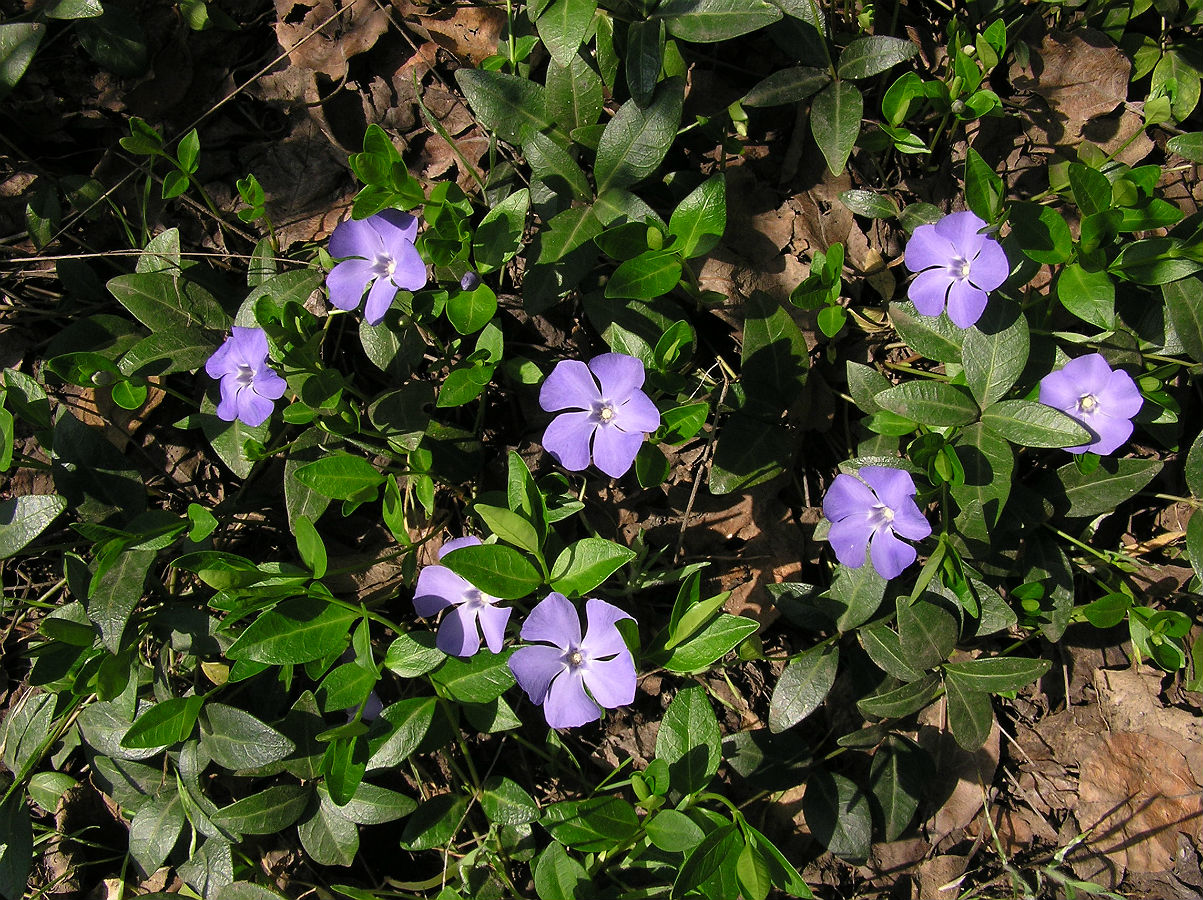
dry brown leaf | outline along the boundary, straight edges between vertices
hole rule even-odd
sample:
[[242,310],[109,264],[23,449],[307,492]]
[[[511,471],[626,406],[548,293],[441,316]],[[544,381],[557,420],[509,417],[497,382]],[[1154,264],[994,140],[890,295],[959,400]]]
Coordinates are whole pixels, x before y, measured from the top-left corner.
[[[275,0],[277,19],[275,29],[278,42],[286,49],[293,64],[324,74],[335,81],[341,81],[347,74],[349,60],[354,56],[370,50],[389,27],[388,13],[368,0],[361,0],[339,6],[332,0]],[[301,43],[307,36],[320,29],[319,33]]]
[[960,893],[948,887],[957,884],[965,872],[969,858],[961,855],[942,855],[921,862],[916,869],[919,883],[919,896],[926,898],[951,897]]
[[428,15],[426,6],[412,3],[407,0],[392,0],[392,5],[415,31],[431,40],[460,59],[476,64],[495,53],[506,19],[505,13],[499,8],[487,6],[463,6],[441,11],[436,15]]
[[936,811],[928,821],[933,847],[952,833],[969,825],[981,810],[987,791],[993,780],[999,761],[1000,730],[997,721],[993,722],[988,738],[982,747],[971,753],[961,748],[947,729],[945,699],[941,698],[919,714],[918,742],[932,759],[932,774],[925,786]]
[[1090,28],[1082,28],[1069,33],[1054,31],[1047,33],[1039,47],[1032,47],[1027,66],[1013,64],[1010,78],[1015,88],[1039,94],[1060,118],[1074,126],[1070,132],[1071,136],[1084,124],[1092,119],[1112,113],[1126,99],[1131,66],[1127,58],[1104,33]]
[[1113,730],[1143,733],[1178,748],[1185,758],[1195,781],[1203,785],[1203,721],[1188,711],[1167,706],[1160,700],[1162,673],[1146,666],[1138,669],[1098,670],[1095,674],[1095,683],[1103,713]]

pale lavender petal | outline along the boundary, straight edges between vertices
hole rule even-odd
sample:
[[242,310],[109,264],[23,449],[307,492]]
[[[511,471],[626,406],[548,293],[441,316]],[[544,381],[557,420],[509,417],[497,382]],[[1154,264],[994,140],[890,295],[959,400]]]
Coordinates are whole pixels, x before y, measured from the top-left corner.
[[[1134,429],[1133,423],[1129,419],[1113,417],[1105,411],[1100,411],[1090,419],[1089,425],[1098,436],[1097,440],[1086,446],[1088,450],[1099,455],[1107,455],[1113,452],[1129,439]],[[1076,450],[1071,452],[1081,452]]]
[[606,427],[597,427],[593,444],[593,462],[604,473],[614,478],[621,477],[630,469],[641,446],[646,438],[642,432],[625,432],[614,426]]
[[219,385],[221,398],[216,410],[216,416],[225,421],[234,421],[238,416],[238,399],[239,387],[233,375],[221,378]]
[[384,252],[384,244],[378,231],[374,226],[373,218],[361,220],[347,220],[336,226],[329,241],[328,250],[333,258],[357,257],[372,260]]
[[873,493],[862,481],[848,474],[841,473],[836,475],[823,500],[823,513],[828,520],[834,523],[853,516],[864,517],[878,500]]
[[575,608],[562,593],[552,592],[531,610],[522,627],[520,635],[524,641],[543,641],[566,651],[573,647],[579,647],[581,640],[580,620]]
[[[581,471],[588,467],[590,460],[590,441],[597,426],[591,419],[591,412],[567,412],[558,416],[550,423],[543,436],[543,446],[563,467],[571,471]],[[638,438],[642,442],[642,434]]]
[[661,420],[659,412],[656,406],[644,392],[635,390],[627,401],[614,409],[614,416],[612,421],[615,426],[627,432],[653,432],[659,427]]
[[458,606],[445,617],[440,625],[436,640],[436,647],[448,655],[463,657],[473,656],[480,649],[480,639],[477,628],[477,609],[467,606]]
[[636,672],[632,656],[629,652],[623,652],[609,660],[592,662],[583,671],[583,679],[592,696],[602,707],[613,708],[630,704],[634,699],[637,681]]
[[581,671],[567,671],[552,682],[543,705],[545,717],[549,726],[553,728],[562,728],[577,727],[599,719],[601,714],[599,706],[589,698],[585,691]]
[[897,534],[911,540],[921,540],[927,538],[932,532],[932,527],[930,523],[923,515],[916,502],[912,499],[908,499],[900,507],[894,508],[894,516],[891,526]]
[[228,337],[210,357],[205,364],[205,371],[212,378],[219,379],[228,374],[232,374],[237,368],[237,363],[230,360],[234,348]]
[[964,259],[971,259],[976,256],[987,237],[979,232],[988,224],[970,211],[963,211],[946,216],[934,225],[937,233],[948,240],[954,247],[958,256]]
[[428,278],[426,265],[417,250],[412,244],[407,243],[396,248],[392,256],[395,266],[391,279],[398,289],[413,291],[418,291],[426,285]]
[[260,425],[270,417],[274,405],[272,401],[257,394],[250,386],[238,390],[236,396],[237,418],[249,426],[256,427]]
[[949,318],[958,328],[968,328],[977,322],[983,313],[987,304],[988,294],[976,287],[967,279],[956,279],[948,291],[947,310]]
[[257,372],[253,381],[253,388],[256,393],[263,397],[273,400],[280,399],[288,388],[285,380],[273,370],[264,365]]
[[449,605],[464,603],[469,592],[475,590],[465,579],[443,566],[431,565],[423,568],[419,574],[415,589],[414,606],[419,616],[428,617],[435,615],[438,611]]
[[630,651],[615,625],[617,621],[634,618],[617,607],[600,599],[591,598],[586,601],[586,611],[587,627],[585,636],[580,646],[589,658],[594,660]]
[[1143,398],[1135,382],[1127,372],[1118,369],[1113,372],[1107,385],[1098,396],[1100,407],[1108,416],[1131,418],[1139,412],[1143,405]]
[[832,523],[828,535],[828,541],[839,562],[851,568],[859,568],[864,564],[866,551],[873,532],[873,526],[869,523],[867,510],[864,515],[853,515]]
[[934,267],[944,267],[950,264],[957,251],[948,239],[937,232],[934,224],[928,224],[917,227],[906,245],[904,252],[904,263],[910,272],[917,272]]
[[905,470],[888,467],[867,466],[861,468],[858,474],[874,491],[879,501],[892,510],[896,510],[914,497],[917,492],[913,479]]
[[413,244],[417,237],[418,221],[414,216],[404,211],[395,209],[386,209],[366,220],[372,223],[387,247],[391,250],[401,242]]
[[330,301],[336,307],[345,311],[358,309],[364,293],[376,273],[372,262],[359,259],[348,259],[337,264],[328,274],[326,280]]
[[1042,378],[1040,382],[1038,399],[1040,403],[1068,412],[1076,409],[1078,401],[1082,395],[1073,377],[1063,369],[1052,372]]
[[513,608],[491,605],[486,605],[479,608],[478,615],[480,626],[490,651],[496,654],[501,652],[504,643],[505,631]]
[[590,410],[602,399],[594,379],[586,365],[578,360],[561,360],[547,377],[540,389],[539,402],[542,409],[548,412],[553,412],[565,409],[579,409]]
[[922,271],[908,286],[908,295],[919,313],[930,316],[938,316],[944,309],[948,292],[955,280],[948,270],[943,268],[935,268]]
[[397,288],[391,279],[381,277],[376,280],[369,291],[364,311],[364,319],[370,325],[377,325],[382,321],[396,297]]
[[638,388],[644,383],[645,371],[642,361],[629,355],[618,353],[606,353],[598,356],[591,360],[588,367],[597,378],[600,385],[602,398],[616,404],[623,402]]
[[231,350],[230,359],[237,365],[246,365],[255,370],[263,365],[268,353],[268,344],[266,334],[262,329],[250,327],[232,326],[230,340]]
[[1078,397],[1089,394],[1097,398],[1105,391],[1112,376],[1112,369],[1101,354],[1095,353],[1073,359],[1060,370],[1073,380],[1079,392]]
[[438,553],[438,558],[442,559],[446,554],[465,547],[481,545],[481,541],[478,537],[470,535],[450,540],[443,544]]
[[1008,278],[1010,265],[1000,244],[992,238],[986,238],[977,257],[971,260],[969,280],[982,290],[989,291],[998,287]]
[[541,705],[545,699],[552,680],[567,669],[562,650],[542,645],[535,645],[520,648],[511,655],[508,661],[509,667],[519,685],[528,695],[533,703]]
[[898,539],[889,528],[881,528],[873,538],[870,551],[873,566],[880,575],[888,580],[894,578],[914,562],[917,557],[917,552],[912,546]]

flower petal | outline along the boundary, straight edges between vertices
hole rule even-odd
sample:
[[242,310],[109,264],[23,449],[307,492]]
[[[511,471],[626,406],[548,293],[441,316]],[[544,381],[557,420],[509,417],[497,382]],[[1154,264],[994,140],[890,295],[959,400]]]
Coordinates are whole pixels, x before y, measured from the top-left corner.
[[632,656],[629,652],[624,652],[608,660],[591,662],[583,671],[583,680],[593,697],[602,707],[613,708],[630,704],[634,699],[637,681],[636,672]]
[[539,402],[542,409],[548,412],[553,412],[565,409],[577,409],[590,410],[602,399],[594,379],[586,365],[578,360],[561,360],[544,381],[540,389]]
[[614,478],[621,477],[630,469],[641,446],[646,438],[644,432],[626,432],[613,425],[597,427],[594,435],[593,448],[593,463],[604,473]]
[[986,291],[994,290],[1007,280],[1010,270],[1010,264],[1000,244],[992,238],[987,237],[978,254],[971,262],[969,279],[979,288]]
[[877,572],[884,578],[891,579],[898,575],[916,560],[917,554],[915,549],[897,538],[889,528],[882,528],[876,534],[871,542],[870,551],[872,563]]
[[231,350],[230,359],[237,364],[250,366],[253,370],[263,366],[269,350],[266,334],[261,328],[232,326],[230,340]]
[[1091,419],[1089,425],[1098,436],[1094,442],[1086,446],[1086,449],[1101,456],[1111,454],[1129,439],[1134,429],[1133,423],[1127,418],[1111,416],[1107,410],[1100,410]]
[[370,217],[366,221],[370,221],[384,243],[387,250],[391,251],[402,242],[412,245],[416,239],[419,224],[417,218],[407,212],[396,209],[387,209]]
[[548,725],[553,728],[563,728],[576,727],[600,719],[601,709],[585,692],[581,670],[574,672],[570,670],[554,680],[551,684],[543,704],[544,712]]
[[1132,419],[1140,410],[1145,402],[1135,382],[1127,372],[1118,369],[1113,372],[1107,385],[1098,397],[1100,407],[1107,415]]
[[427,268],[425,263],[416,249],[412,244],[407,243],[397,248],[393,256],[395,267],[391,277],[392,282],[400,289],[415,291],[419,290],[425,286],[428,279]]
[[531,610],[522,627],[520,635],[524,641],[543,641],[559,648],[564,652],[581,644],[580,620],[575,608],[562,593],[552,592]]
[[[542,442],[545,449],[565,468],[571,471],[581,471],[588,467],[590,460],[590,441],[597,426],[591,419],[592,414],[588,412],[567,412],[559,415],[548,426],[544,434]],[[644,437],[639,434],[639,441]]]
[[978,254],[987,236],[980,233],[987,226],[986,222],[970,211],[963,211],[947,215],[934,225],[937,233],[949,240],[960,258],[970,260]]
[[959,328],[968,328],[979,320],[987,305],[988,294],[976,287],[967,279],[955,279],[950,288],[947,301],[947,311],[950,320]]
[[561,650],[543,645],[536,645],[519,648],[511,655],[508,661],[509,667],[519,685],[527,694],[533,703],[541,705],[545,699],[552,680],[565,671],[567,667]]
[[1071,412],[1076,410],[1078,401],[1082,395],[1073,376],[1063,368],[1045,375],[1040,381],[1038,398],[1039,402],[1065,412]]
[[955,280],[946,268],[932,268],[919,273],[908,287],[908,296],[914,304],[917,311],[923,315],[938,316],[944,309],[948,293]]
[[932,526],[913,499],[909,499],[899,507],[894,508],[894,516],[891,526],[897,534],[910,540],[921,540],[927,538],[932,532]]
[[910,473],[904,470],[889,467],[865,466],[858,471],[859,477],[871,487],[881,503],[895,511],[909,501],[913,502],[917,489]]
[[1105,391],[1112,377],[1113,371],[1102,355],[1098,353],[1092,353],[1069,361],[1062,369],[1073,381],[1078,390],[1078,397],[1089,394],[1099,398]]
[[262,397],[272,400],[276,400],[283,396],[287,388],[287,383],[280,375],[265,365],[255,373],[252,385],[253,390]]
[[238,364],[231,360],[233,346],[228,336],[215,352],[210,356],[205,365],[205,371],[212,378],[219,379],[226,375],[235,373]]
[[380,277],[375,281],[369,291],[364,311],[364,319],[370,325],[377,325],[384,319],[397,294],[397,288],[392,279]]
[[634,618],[614,605],[599,599],[591,598],[586,601],[586,610],[587,630],[580,646],[589,658],[594,660],[630,651],[615,625],[617,621]]
[[628,400],[614,409],[613,424],[624,431],[631,432],[649,433],[655,431],[661,423],[660,413],[655,405],[642,390],[634,390]]
[[237,391],[235,400],[237,411],[237,418],[248,426],[256,427],[262,424],[270,417],[274,406],[272,400],[259,395],[249,385]]
[[904,263],[910,272],[918,272],[935,267],[947,267],[956,255],[956,250],[949,239],[938,233],[934,224],[928,224],[917,227],[906,245],[904,252]]
[[513,608],[490,605],[479,607],[478,614],[480,626],[490,651],[494,653],[500,653],[503,647],[507,624]]
[[359,257],[368,260],[373,260],[384,251],[384,245],[380,235],[376,228],[372,217],[364,220],[347,220],[337,225],[329,240],[328,251],[333,258]]
[[864,564],[866,551],[874,531],[866,511],[865,515],[854,515],[832,523],[828,535],[828,541],[839,562],[851,568],[859,568]]
[[460,657],[471,657],[480,649],[480,639],[477,627],[477,608],[460,606],[452,610],[442,621],[436,639],[436,647],[449,655]]
[[475,589],[466,580],[446,567],[437,565],[431,565],[423,568],[419,574],[415,588],[414,605],[419,616],[426,617],[432,616],[445,607],[465,602],[469,592]]
[[216,415],[224,421],[231,422],[238,418],[238,393],[240,389],[233,375],[228,375],[220,379],[219,386],[221,399],[216,409]]
[[833,523],[852,517],[864,517],[877,502],[877,498],[865,483],[851,475],[841,473],[836,475],[823,500],[823,515]]
[[345,311],[350,311],[359,308],[363,295],[375,273],[372,262],[359,259],[348,259],[337,264],[327,275],[326,282],[331,304]]
[[642,360],[622,353],[606,353],[593,358],[588,365],[600,384],[602,398],[616,404],[626,401],[636,389],[643,385],[645,377],[645,370]]
[[443,544],[438,553],[438,558],[442,559],[446,554],[465,547],[481,545],[481,540],[477,537],[469,535],[463,537],[452,539]]

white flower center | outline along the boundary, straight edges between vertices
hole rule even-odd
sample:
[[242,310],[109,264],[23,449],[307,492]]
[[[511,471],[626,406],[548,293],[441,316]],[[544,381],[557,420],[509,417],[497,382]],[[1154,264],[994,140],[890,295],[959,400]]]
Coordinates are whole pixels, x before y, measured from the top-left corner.
[[879,503],[870,508],[869,523],[875,528],[887,527],[891,524],[895,516],[894,510],[883,504]]
[[954,277],[966,278],[970,275],[971,267],[970,261],[962,257],[958,256],[954,257],[950,265]]
[[239,388],[243,388],[252,386],[254,379],[254,369],[248,364],[243,363],[238,365],[235,375],[235,381]]
[[471,588],[465,594],[464,605],[470,608],[479,609],[492,603],[492,598],[475,588]]
[[1092,394],[1086,394],[1081,396],[1077,404],[1078,410],[1084,413],[1089,413],[1096,409],[1098,402],[1097,398]]
[[578,648],[574,647],[565,654],[564,661],[572,668],[577,668],[584,665],[585,657],[582,651]]
[[392,257],[383,255],[377,257],[374,263],[373,270],[377,276],[390,277],[394,272],[396,268],[396,262]]
[[601,424],[612,424],[616,414],[613,404],[609,401],[602,401],[595,409],[595,420]]

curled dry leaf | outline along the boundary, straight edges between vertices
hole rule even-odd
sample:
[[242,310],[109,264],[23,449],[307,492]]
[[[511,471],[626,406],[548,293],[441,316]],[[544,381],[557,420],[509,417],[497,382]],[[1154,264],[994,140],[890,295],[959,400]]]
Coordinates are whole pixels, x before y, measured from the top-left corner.
[[[277,19],[275,28],[278,42],[288,51],[291,63],[321,73],[336,81],[342,80],[347,74],[349,60],[356,55],[370,50],[389,27],[388,13],[372,3],[356,3],[339,6],[332,0],[315,0],[311,2],[295,2],[291,0],[275,0]],[[316,30],[321,30],[315,37],[303,40]]]

